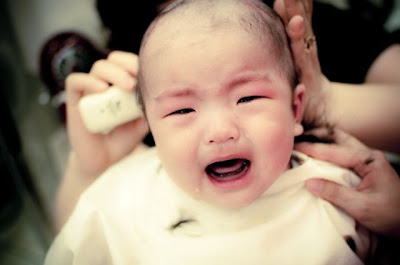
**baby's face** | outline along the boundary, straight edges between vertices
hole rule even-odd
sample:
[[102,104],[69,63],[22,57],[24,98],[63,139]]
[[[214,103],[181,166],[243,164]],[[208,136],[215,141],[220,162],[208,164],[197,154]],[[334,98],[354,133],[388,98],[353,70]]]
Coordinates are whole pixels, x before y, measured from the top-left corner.
[[301,132],[296,124],[300,118],[296,113],[301,104],[302,91],[294,93],[296,109],[293,113],[292,91],[288,81],[279,73],[276,61],[259,41],[250,37],[249,33],[236,29],[230,29],[207,33],[189,31],[162,42],[158,42],[156,36],[149,44],[145,55],[145,65],[142,70],[147,89],[144,96],[148,121],[155,140],[160,158],[168,174],[178,186],[198,199],[223,206],[241,206],[258,198],[278,177],[287,168],[293,146],[293,137]]

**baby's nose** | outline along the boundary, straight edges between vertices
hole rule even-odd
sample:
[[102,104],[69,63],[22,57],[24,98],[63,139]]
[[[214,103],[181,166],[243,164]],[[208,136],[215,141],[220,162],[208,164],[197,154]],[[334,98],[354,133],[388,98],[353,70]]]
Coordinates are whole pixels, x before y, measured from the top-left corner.
[[234,141],[238,140],[240,135],[238,126],[235,120],[230,117],[216,117],[214,116],[209,124],[206,129],[207,132],[206,137],[206,141],[208,144],[215,143],[223,143],[227,141]]

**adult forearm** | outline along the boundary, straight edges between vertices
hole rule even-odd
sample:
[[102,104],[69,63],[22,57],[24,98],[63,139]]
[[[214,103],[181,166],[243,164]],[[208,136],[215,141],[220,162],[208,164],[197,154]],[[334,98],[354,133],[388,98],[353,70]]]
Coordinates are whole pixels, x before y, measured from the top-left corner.
[[64,176],[57,192],[56,197],[54,208],[54,226],[57,233],[63,226],[71,214],[84,190],[94,182],[97,178],[97,176],[83,176],[82,171],[79,166],[76,156],[73,151],[71,152],[69,158],[66,170]]
[[[70,216],[79,200],[82,193],[93,183],[100,177],[103,172],[96,174],[90,174],[83,170],[78,159],[76,154],[72,151],[69,156],[67,167],[63,178],[57,192],[54,208],[54,226],[57,233],[63,226]],[[149,149],[147,145],[141,143],[136,146],[134,150],[127,155],[131,156],[135,156]]]
[[328,102],[326,113],[328,120],[340,128],[349,132],[371,147],[393,152],[400,154],[400,88],[395,85],[381,84],[369,84],[355,85],[331,82],[331,88],[327,98]]

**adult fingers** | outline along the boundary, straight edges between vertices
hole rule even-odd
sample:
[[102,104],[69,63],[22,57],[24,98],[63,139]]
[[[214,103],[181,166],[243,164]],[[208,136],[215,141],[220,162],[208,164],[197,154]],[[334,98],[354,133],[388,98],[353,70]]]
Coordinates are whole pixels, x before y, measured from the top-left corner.
[[128,90],[132,90],[136,85],[136,78],[129,74],[125,69],[120,66],[115,64],[108,60],[102,59],[104,60],[99,60],[94,63],[90,71],[90,74],[103,81],[117,86],[123,89]]
[[307,20],[308,18],[305,7],[302,5],[305,4],[301,1],[293,0],[275,0],[273,6],[274,9],[280,16],[285,23],[286,26],[290,20],[295,16],[299,15],[302,16],[306,16]]
[[310,22],[311,23],[313,7],[312,0],[302,0],[303,8],[306,17]]
[[302,36],[305,40],[307,45],[311,46],[315,40],[315,39],[312,28],[312,20],[311,22],[312,14],[312,1],[308,0],[299,1],[297,0],[284,0],[284,8],[286,12],[286,17],[288,21],[286,24],[290,26],[290,22],[293,18],[297,16],[301,16],[304,20],[302,24],[303,24],[304,29],[303,36]]
[[333,135],[334,137],[335,143],[342,146],[346,146],[353,149],[358,149],[360,150],[369,151],[370,149],[360,141],[356,138],[349,134],[341,130],[337,129],[336,128]]
[[361,176],[367,176],[368,181],[362,181],[356,189],[360,191],[367,189],[371,187],[377,188],[386,187],[389,189],[396,189],[398,194],[400,191],[400,180],[398,175],[394,168],[392,167],[387,158],[383,152],[377,150],[373,150],[368,157],[363,163],[359,163],[355,168],[354,166],[354,171]]
[[334,129],[331,127],[319,127],[305,132],[306,135],[313,135],[317,137],[317,138],[326,139],[341,146],[347,147],[350,149],[355,149],[367,151],[370,151],[370,148],[369,148],[364,144],[356,138],[349,134],[339,129]]
[[300,81],[305,84],[307,88],[311,88],[315,86],[320,87],[313,83],[319,81],[317,78],[321,75],[319,62],[317,49],[317,45],[315,37],[312,32],[312,29],[308,26],[306,21],[302,15],[296,15],[291,18],[287,26],[287,33],[290,39],[290,43],[292,52],[297,70],[299,74]]
[[299,14],[299,15],[303,16],[305,20],[305,30],[306,36],[313,36],[312,21],[312,0],[302,0],[297,2],[299,2],[298,6]]
[[316,196],[324,199],[328,201],[341,208],[352,216],[357,220],[361,218],[365,215],[366,209],[365,209],[367,204],[364,196],[368,196],[368,194],[363,194],[351,189],[329,181],[320,179],[309,179],[305,184],[307,189]]
[[293,16],[298,15],[304,15],[304,12],[302,12],[302,5],[301,1],[295,0],[283,0],[286,13],[286,17],[287,17],[289,21]]
[[108,83],[95,77],[85,73],[71,73],[65,80],[68,104],[71,106],[75,106],[79,101],[81,97],[87,94],[100,92],[105,90],[109,87]]
[[138,72],[139,64],[137,55],[133,53],[121,51],[113,51],[108,55],[107,60],[123,68],[128,72],[134,77],[136,77]]
[[307,63],[305,51],[304,46],[304,18],[300,16],[294,16],[290,21],[287,27],[287,33],[290,39],[290,43],[292,52],[294,59],[296,68],[300,76],[301,76],[304,70],[308,69],[305,64]]
[[[353,149],[346,147],[332,144],[312,143],[300,143],[295,145],[295,149],[308,155],[315,158],[333,163],[339,166],[357,170],[359,170],[370,160],[372,151],[365,152],[365,150]],[[360,175],[360,177],[364,177],[364,175]]]
[[290,21],[291,18],[298,15],[303,17],[306,21],[305,23],[306,27],[306,33],[312,35],[312,25],[311,21],[312,17],[312,1],[310,0],[284,0],[283,6],[284,6],[285,11],[287,20]]
[[278,14],[284,22],[286,26],[287,22],[288,24],[288,19],[286,15],[286,12],[284,2],[283,0],[275,0],[273,4],[273,8]]

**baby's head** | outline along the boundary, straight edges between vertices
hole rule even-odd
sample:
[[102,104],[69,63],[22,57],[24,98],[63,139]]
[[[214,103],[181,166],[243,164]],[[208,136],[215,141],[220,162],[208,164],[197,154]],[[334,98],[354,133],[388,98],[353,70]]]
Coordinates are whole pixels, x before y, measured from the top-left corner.
[[174,2],[152,23],[144,36],[140,53],[139,88],[147,119],[156,144],[159,156],[169,176],[181,188],[198,199],[223,206],[241,206],[258,198],[289,166],[294,137],[302,133],[301,121],[304,92],[303,85],[296,85],[295,72],[283,25],[277,15],[259,0],[189,0]]

